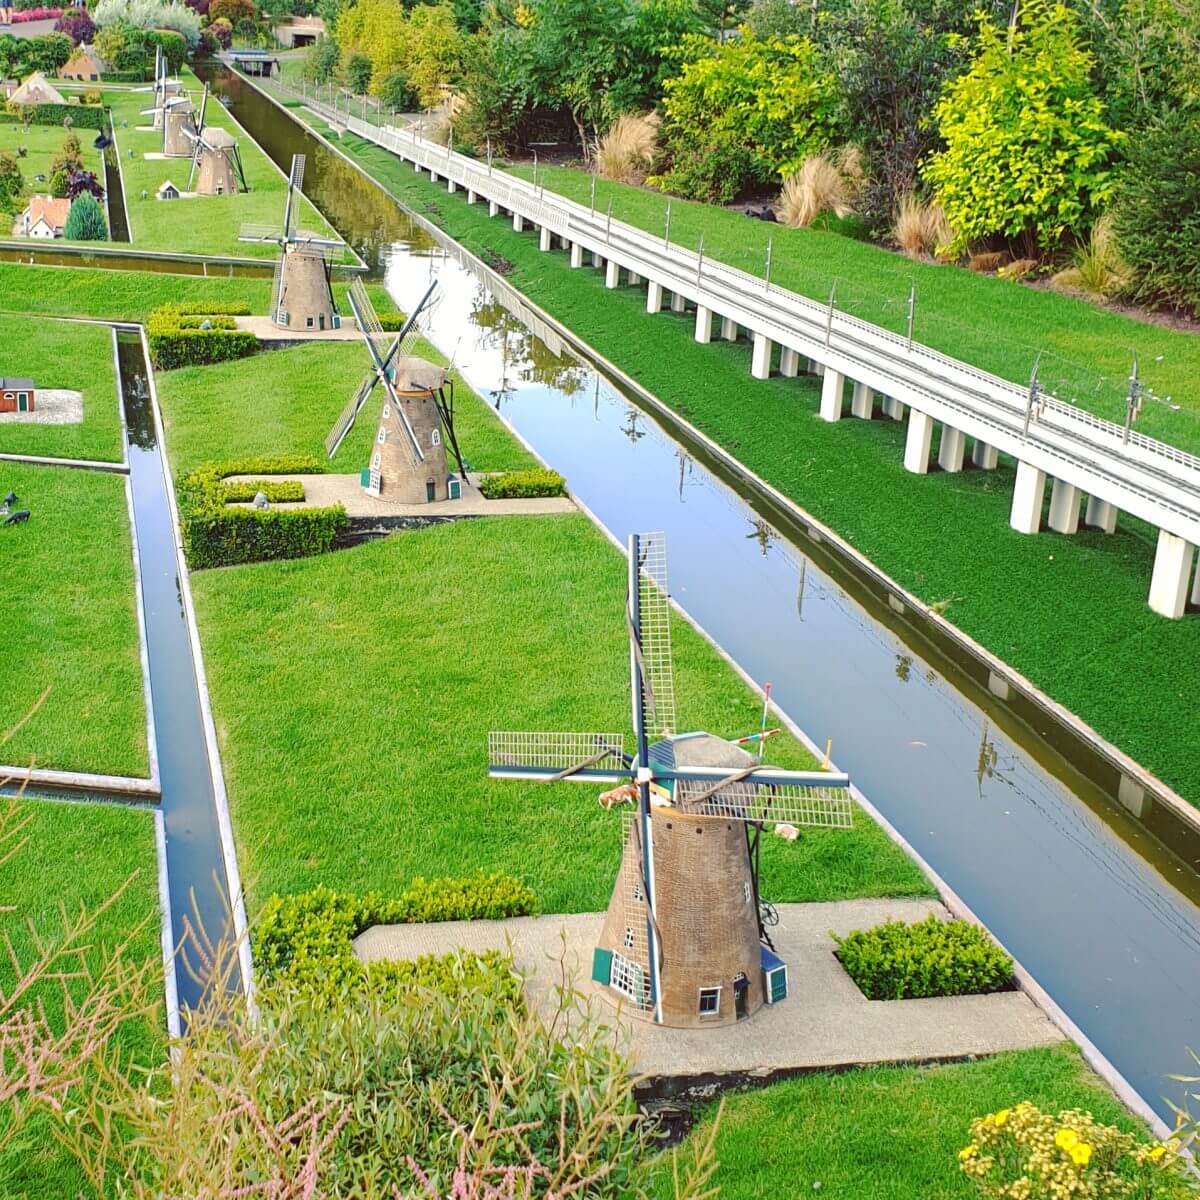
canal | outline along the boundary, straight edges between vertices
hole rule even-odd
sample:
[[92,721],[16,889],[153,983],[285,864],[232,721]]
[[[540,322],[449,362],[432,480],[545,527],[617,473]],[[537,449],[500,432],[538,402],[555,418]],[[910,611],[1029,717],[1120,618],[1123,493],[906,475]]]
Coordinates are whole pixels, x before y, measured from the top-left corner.
[[805,534],[803,524],[753,492],[677,429],[659,420],[533,316],[500,280],[465,254],[444,245],[354,169],[241,79],[220,71],[213,81],[245,128],[283,168],[297,151],[308,155],[305,190],[404,307],[414,302],[434,274],[441,284],[428,333],[466,378],[543,458],[565,475],[572,491],[620,541],[633,530],[663,529],[669,537],[673,596],[754,679],[773,682],[773,697],[819,744],[831,737],[835,761],[1018,958],[1151,1105],[1168,1120],[1182,1089],[1168,1078],[1193,1066],[1187,1047],[1200,1047],[1200,888],[1195,845],[1180,828],[1138,820],[1093,779],[1085,749],[1048,719],[1028,723],[987,691],[961,660],[899,616],[846,564]]

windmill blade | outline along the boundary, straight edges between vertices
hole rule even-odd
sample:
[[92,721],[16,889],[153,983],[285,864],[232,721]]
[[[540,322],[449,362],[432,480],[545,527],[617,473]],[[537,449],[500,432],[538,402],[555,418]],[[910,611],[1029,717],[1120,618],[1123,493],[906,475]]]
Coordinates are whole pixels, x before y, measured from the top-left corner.
[[324,442],[328,458],[332,459],[344,439],[354,424],[358,413],[380,379],[378,371],[373,369],[368,372],[332,427]]
[[192,189],[193,183],[203,142],[202,138],[197,135],[192,135],[190,131],[184,130],[192,136],[194,142],[186,188],[189,193]]
[[491,731],[489,735],[489,776],[495,778],[556,782],[620,782],[634,777],[624,746],[624,735],[612,733],[503,732]]
[[244,224],[239,228],[238,238],[239,242],[269,242],[282,243],[285,239],[284,234],[278,229],[268,226],[252,224]]
[[303,180],[305,165],[305,154],[293,154],[286,196],[283,228],[285,237],[290,237],[293,229],[292,223],[294,214],[295,195],[300,191]]
[[649,736],[664,737],[676,733],[676,718],[670,628],[670,606],[667,577],[666,538],[662,532],[636,535],[631,541],[630,553],[636,555],[635,572],[631,568],[631,577],[636,579],[637,603],[630,605],[630,624],[631,646],[637,668],[634,674],[640,680],[642,708]]
[[777,822],[809,827],[846,829],[853,827],[853,804],[847,775],[818,772],[793,772],[767,768],[752,767],[732,774],[725,770],[722,778],[711,779],[711,774],[722,775],[721,769],[690,768],[685,771],[664,771],[657,777],[674,779],[674,804],[681,812],[756,823]]
[[205,124],[206,109],[209,96],[209,85],[206,83],[204,87],[201,106],[197,123],[196,124],[196,132],[202,136]]
[[236,141],[229,151],[237,178],[242,192],[248,192],[249,188],[247,184],[239,149]]

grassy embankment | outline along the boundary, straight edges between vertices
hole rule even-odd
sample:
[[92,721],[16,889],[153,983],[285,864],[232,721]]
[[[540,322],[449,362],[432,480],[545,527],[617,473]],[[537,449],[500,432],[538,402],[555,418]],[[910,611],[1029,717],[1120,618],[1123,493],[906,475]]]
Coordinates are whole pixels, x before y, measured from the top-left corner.
[[[747,342],[696,345],[691,315],[646,315],[641,289],[605,290],[601,272],[570,269],[563,253],[539,254],[535,233],[515,234],[507,222],[488,219],[486,206],[468,206],[382,149],[348,136],[340,143],[401,199],[476,252],[500,256],[512,264],[508,279],[678,412],[819,519],[827,523],[892,576],[1184,795],[1200,804],[1200,742],[1163,735],[1164,724],[1183,719],[1190,703],[1186,681],[1200,671],[1200,627],[1194,618],[1168,622],[1145,606],[1154,553],[1153,530],[1124,516],[1117,534],[1022,537],[1007,526],[1014,474],[1011,462],[994,472],[908,474],[902,467],[904,426],[887,420],[823,423],[816,416],[820,384],[811,378],[752,380]],[[1140,339],[1146,354],[1169,338],[1168,366],[1200,352],[1200,344],[1175,333],[1134,324],[1074,301],[943,268],[929,267],[954,290],[975,288],[1013,304],[1014,319],[1053,328],[1041,305],[1073,315],[1084,347],[1093,321],[1125,339]],[[808,235],[837,243],[830,254],[877,254],[881,271],[894,257],[833,235]],[[1005,341],[993,326],[987,352],[992,366]],[[736,217],[749,232],[760,224]],[[958,311],[978,311],[963,298]]]
[[[149,94],[108,90],[104,101],[110,105],[120,152],[128,218],[134,248],[200,254],[272,258],[279,252],[275,243],[244,243],[237,240],[241,224],[260,224],[274,228],[282,226],[286,180],[271,160],[238,126],[228,110],[210,95],[206,113],[206,127],[226,129],[236,137],[249,191],[234,195],[185,198],[177,201],[155,200],[157,188],[168,178],[181,190],[187,189],[190,158],[146,158],[146,153],[161,154],[161,133],[150,128],[152,118],[141,114],[152,102]],[[305,198],[297,211],[296,222],[299,227],[325,233],[331,232],[326,222]],[[182,75],[189,95],[198,110],[201,100],[201,84],[187,71]]]
[[4,698],[3,728],[11,728],[49,688],[45,701],[3,748],[3,760],[13,765],[144,776],[148,772],[146,729],[125,479],[112,474],[0,462],[0,490],[14,490],[33,515],[26,524],[0,529],[0,627],[4,651],[0,655],[0,693]]
[[[83,421],[75,424],[39,424],[6,416],[0,418],[0,452],[119,462],[123,455],[111,329],[13,314],[4,316],[5,336],[0,345],[0,376],[32,377],[38,388],[77,390],[83,394]],[[11,300],[15,307],[20,300],[14,295]]]
[[[33,953],[29,923],[43,936],[52,938],[61,927],[60,905],[74,918],[82,905],[94,912],[130,881],[85,941],[87,960],[94,971],[104,963],[105,949],[127,941],[129,962],[154,962],[159,952],[159,918],[155,848],[151,814],[117,806],[75,804],[29,800],[20,805],[21,816],[30,818],[22,832],[26,841],[14,858],[0,869],[0,905],[4,907],[3,928],[24,965]],[[51,1135],[45,1121],[34,1117],[0,1153],[0,1195],[9,1200],[32,1200],[88,1194],[85,1178]],[[133,1018],[120,1031],[122,1050],[146,1065],[162,1057],[166,1018],[160,1013],[154,1022]],[[43,983],[32,997],[45,1003],[53,1021],[61,1016],[62,993],[55,983]],[[15,979],[8,955],[0,963],[0,991],[9,992]],[[9,1120],[7,1114],[0,1116],[0,1129]]]
[[[728,1098],[716,1143],[721,1200],[756,1200],[760,1197],[818,1195],[857,1200],[970,1200],[980,1193],[958,1167],[957,1152],[967,1144],[970,1120],[1025,1099],[1052,1113],[1076,1107],[1135,1133],[1142,1129],[1083,1062],[1075,1047],[1067,1046],[1002,1054],[976,1062],[944,1066],[866,1068],[836,1075],[813,1074]],[[711,1131],[712,1107],[691,1137],[704,1137]],[[665,1200],[673,1194],[666,1178],[658,1194]]]

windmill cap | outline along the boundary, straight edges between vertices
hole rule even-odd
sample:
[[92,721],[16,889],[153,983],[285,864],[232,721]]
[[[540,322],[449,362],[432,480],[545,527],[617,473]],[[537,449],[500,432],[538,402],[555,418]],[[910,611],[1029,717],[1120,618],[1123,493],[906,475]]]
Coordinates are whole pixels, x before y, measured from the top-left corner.
[[204,129],[204,139],[211,148],[228,148],[236,145],[236,140],[230,132],[222,128]]
[[702,767],[741,768],[758,763],[757,757],[744,749],[722,738],[703,732],[697,732],[673,736],[670,741],[676,765],[680,767]]
[[448,371],[419,357],[408,356],[396,358],[392,367],[393,386],[398,393],[420,394],[435,391],[444,385]]

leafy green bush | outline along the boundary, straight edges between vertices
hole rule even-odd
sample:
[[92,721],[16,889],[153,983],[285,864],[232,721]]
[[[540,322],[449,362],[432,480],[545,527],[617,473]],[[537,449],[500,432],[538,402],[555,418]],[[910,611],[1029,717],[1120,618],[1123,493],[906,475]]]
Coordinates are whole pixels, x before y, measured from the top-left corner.
[[693,141],[672,135],[669,143],[670,165],[662,174],[648,176],[647,183],[674,195],[716,204],[730,204],[753,183],[762,181],[759,163],[753,151],[735,140],[731,133],[714,131],[704,141]]
[[233,317],[250,315],[252,310],[248,301],[231,300],[222,302],[218,310],[212,304],[204,301],[183,301],[175,303],[173,307],[181,315],[199,315],[204,316],[221,315]]
[[533,468],[485,476],[480,482],[480,492],[488,499],[547,497],[559,496],[564,493],[565,481],[557,472],[544,468]]
[[69,116],[75,129],[103,130],[107,125],[108,117],[106,109],[100,106],[93,106],[70,104],[44,104],[29,106],[14,105],[8,101],[5,111],[11,121],[18,121],[27,116],[31,124],[62,126],[64,119]]
[[223,482],[224,477],[237,474],[323,473],[325,461],[308,455],[283,455],[206,464],[179,478],[177,489],[182,539],[189,566],[199,569],[256,561],[309,556],[329,551],[348,523],[344,508],[340,506],[283,510],[230,507],[228,488]]
[[238,482],[224,482],[223,487],[225,503],[245,503],[253,501],[258,492],[262,492],[270,503],[299,502],[305,499],[305,490],[302,482],[293,480],[279,480],[257,479]]
[[1022,238],[1039,248],[1053,248],[1066,233],[1082,234],[1094,212],[1105,205],[1112,193],[1114,176],[1108,160],[1122,136],[1105,125],[1102,102],[1092,88],[1093,57],[1080,41],[1077,18],[1063,4],[1042,0],[1027,0],[1015,29],[999,28],[986,16],[981,17],[977,52],[970,68],[947,85],[934,111],[945,148],[927,160],[924,171],[955,232],[954,249],[961,252],[974,240],[992,237]]
[[399,332],[404,326],[407,319],[404,314],[394,312],[378,314],[379,322],[383,330],[389,332]]
[[322,887],[297,895],[270,897],[256,922],[253,943],[255,960],[265,987],[298,988],[326,1006],[344,993],[361,991],[368,984],[394,983],[411,986],[408,969],[393,971],[394,964],[374,964],[368,973],[353,953],[352,940],[371,925],[493,919],[532,914],[537,907],[535,894],[520,881],[499,873],[487,875],[481,872],[470,879],[415,879],[399,897],[389,899],[376,892],[359,896]]
[[[172,304],[162,305],[151,312],[146,327],[153,365],[160,370],[171,370],[186,366],[210,365],[249,356],[259,350],[259,342],[253,333],[236,329],[229,311],[205,313],[198,310],[202,307],[193,303],[188,305]],[[205,331],[199,327],[207,318],[213,327]],[[236,308],[247,307],[239,304],[230,307]]]
[[855,931],[843,938],[833,935],[838,947],[835,954],[864,995],[873,1000],[976,994],[1007,990],[1013,986],[1013,961],[979,927],[962,920],[943,922],[933,915],[918,923],[887,922],[866,931]]
[[1113,213],[1118,249],[1137,275],[1135,293],[1141,300],[1162,300],[1200,313],[1200,112],[1192,111],[1161,122],[1131,143],[1127,155],[1128,166],[1122,177]]

